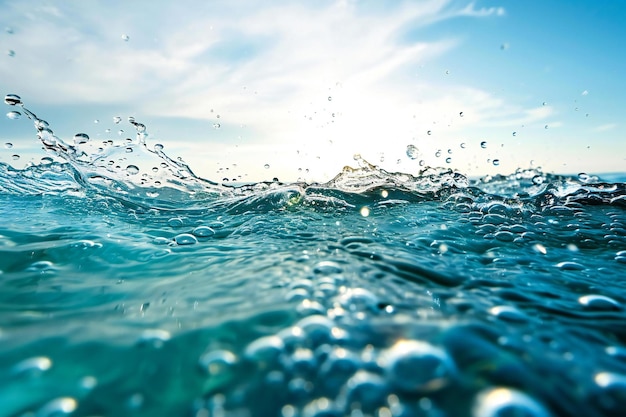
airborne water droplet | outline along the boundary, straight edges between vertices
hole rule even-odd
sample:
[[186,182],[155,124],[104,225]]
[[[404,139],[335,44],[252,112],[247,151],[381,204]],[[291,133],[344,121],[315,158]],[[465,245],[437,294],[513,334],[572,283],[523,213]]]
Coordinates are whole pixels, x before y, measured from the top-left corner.
[[417,159],[419,156],[419,151],[417,147],[411,144],[407,146],[406,151],[406,155],[411,159]]
[[16,154],[14,154],[13,156],[12,154],[12,159],[14,160],[18,160],[20,159],[20,155]]
[[499,159],[494,159],[492,162],[493,165],[495,166],[499,166],[500,162]]
[[11,111],[6,114],[6,117],[12,120],[15,120],[20,118],[21,117],[21,113],[17,111]]
[[486,141],[482,141],[480,144],[481,148],[485,149],[487,147],[487,143]]
[[449,163],[447,164],[451,163],[452,159],[453,158],[449,157],[445,159],[446,163]]
[[5,148],[9,149],[13,147],[13,144],[9,142],[8,142],[4,144]]
[[20,96],[13,94],[7,94],[5,97],[5,103],[12,106],[18,105],[22,105],[23,104],[21,99]]
[[15,51],[13,50],[9,50],[8,49],[7,54],[10,57],[14,57],[15,55]]
[[128,42],[130,38],[127,34],[123,34],[121,37],[122,40],[126,42]]
[[114,118],[113,116],[113,121],[115,124],[119,124],[121,122],[122,118],[119,116],[115,116]]
[[264,167],[265,169],[269,169],[270,167],[270,165],[269,164],[265,164]]
[[139,173],[139,168],[135,165],[128,165],[126,168],[126,170],[129,175],[135,175]]
[[89,140],[90,139],[88,135],[84,133],[78,133],[76,134],[75,134],[73,139],[74,139],[75,144],[80,144],[87,143]]

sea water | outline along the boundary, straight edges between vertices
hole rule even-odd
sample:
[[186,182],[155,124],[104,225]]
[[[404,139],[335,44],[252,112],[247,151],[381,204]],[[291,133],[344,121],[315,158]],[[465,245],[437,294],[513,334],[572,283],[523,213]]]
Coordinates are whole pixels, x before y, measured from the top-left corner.
[[199,178],[187,165],[166,155],[159,144],[148,144],[145,126],[131,118],[137,137],[124,143],[96,141],[81,133],[68,142],[55,136],[51,125],[31,112],[16,95],[8,95],[6,103],[33,121],[38,138],[51,156],[20,170],[0,163],[0,416],[279,416],[283,417],[344,416],[470,416],[475,417],[626,416],[626,177],[608,180],[589,175],[562,176],[531,170],[473,180],[453,170],[426,168],[416,174],[386,172],[356,156],[354,163],[325,184],[267,182],[230,187]]

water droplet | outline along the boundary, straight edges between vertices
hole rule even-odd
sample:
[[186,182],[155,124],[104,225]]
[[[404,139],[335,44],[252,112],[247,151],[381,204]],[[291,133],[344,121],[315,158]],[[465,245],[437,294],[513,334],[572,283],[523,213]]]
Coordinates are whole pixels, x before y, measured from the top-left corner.
[[407,146],[406,151],[406,155],[411,159],[417,159],[419,156],[419,151],[417,147],[411,144]]
[[550,413],[539,403],[536,400],[524,393],[513,389],[505,388],[492,388],[479,393],[476,398],[472,411],[472,417],[492,417],[513,416],[536,417],[549,417]]
[[23,103],[20,97],[20,96],[13,94],[7,94],[5,97],[5,103],[12,106],[18,105],[22,105]]
[[139,169],[136,165],[128,165],[126,168],[126,172],[130,175],[134,175],[138,174],[140,170]]
[[603,311],[612,310],[621,310],[622,308],[621,304],[615,300],[607,296],[590,294],[591,295],[586,295],[579,298],[578,301],[582,306],[590,310],[599,310]]
[[5,27],[5,32],[8,34],[13,34],[14,32],[13,28],[9,27]]
[[144,133],[146,130],[146,126],[144,124],[140,123],[134,123],[135,128],[138,133]]
[[459,114],[460,117],[463,117],[464,115],[465,114],[461,111]]
[[213,126],[214,129],[219,129],[221,128],[221,124],[219,123],[214,123]]
[[500,162],[499,159],[494,159],[492,162],[493,165],[495,166],[499,166]]
[[449,164],[450,163],[452,162],[452,158],[451,157],[447,157],[449,158],[446,158],[445,162]]
[[437,150],[435,154],[435,155],[438,159],[441,155],[441,150]]
[[513,134],[511,135],[515,137],[517,133],[518,132],[514,131],[511,133]]
[[99,122],[99,119],[95,119],[94,122],[94,124],[99,124],[100,120]]
[[179,245],[190,245],[198,243],[198,241],[196,237],[191,234],[185,233],[181,233],[183,234],[176,235],[174,238],[175,242]]
[[588,182],[590,179],[590,175],[589,175],[585,173],[579,173],[578,175],[578,179],[582,182]]
[[123,34],[121,37],[122,40],[126,42],[128,42],[130,38],[127,34]]
[[464,149],[465,149],[466,145],[463,141],[461,144],[460,142],[460,147]]
[[539,185],[543,184],[544,180],[543,176],[541,175],[535,175],[534,177],[533,175],[532,181],[534,185]]
[[119,124],[121,122],[122,118],[119,116],[115,116],[114,118],[113,116],[113,121],[115,124]]
[[367,207],[365,206],[361,208],[360,211],[361,216],[366,217],[368,217],[370,214],[370,209]]
[[544,127],[544,129],[548,129],[549,126],[546,124]]
[[245,357],[258,363],[259,365],[264,366],[277,360],[284,348],[284,342],[280,337],[273,335],[259,338],[255,340],[247,346],[244,353]]
[[18,160],[20,159],[20,155],[16,154],[13,154],[12,157],[13,160]]
[[15,51],[10,49],[10,50],[7,51],[7,55],[10,57],[14,57],[16,53],[15,52]]
[[564,261],[566,262],[561,262],[556,265],[556,267],[562,270],[584,270],[585,268],[584,266],[578,263],[574,262]]
[[83,144],[88,142],[90,138],[89,137],[87,134],[83,133],[76,133],[73,138],[75,144]]
[[431,135],[432,133],[431,129],[430,131],[429,129],[427,132],[427,135]]
[[164,146],[161,144],[158,143],[154,145],[154,150],[158,152],[163,150]]
[[480,144],[481,148],[485,149],[487,147],[487,143],[486,141],[482,141]]
[[330,96],[328,96],[328,101],[332,101],[332,97]]
[[5,148],[9,149],[13,147],[13,144],[9,142],[8,142],[4,144]]
[[270,167],[270,165],[269,164],[265,164],[264,167],[265,169],[269,169]]
[[542,101],[542,106],[546,106],[547,104],[548,103],[544,101],[543,103]]
[[449,355],[442,349],[425,342],[412,340],[400,340],[381,355],[381,364],[390,383],[402,390],[408,392],[431,392],[446,386],[455,372],[455,367]]
[[21,113],[17,111],[11,111],[6,114],[6,116],[7,118],[13,120],[19,119],[21,117]]

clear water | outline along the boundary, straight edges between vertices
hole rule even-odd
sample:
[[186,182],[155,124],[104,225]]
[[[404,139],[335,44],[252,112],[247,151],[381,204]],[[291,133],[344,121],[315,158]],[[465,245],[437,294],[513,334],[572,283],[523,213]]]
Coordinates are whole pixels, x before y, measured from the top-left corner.
[[386,172],[359,158],[326,184],[269,182],[228,187],[196,177],[188,166],[167,156],[160,145],[147,144],[145,126],[130,119],[138,135],[131,143],[103,143],[78,134],[71,144],[56,137],[50,126],[12,96],[6,102],[33,121],[39,138],[52,157],[21,170],[0,164],[0,416],[344,416],[626,416],[626,177],[604,180],[590,175],[560,176],[525,169],[508,176],[471,180],[456,171],[428,168],[416,175]]

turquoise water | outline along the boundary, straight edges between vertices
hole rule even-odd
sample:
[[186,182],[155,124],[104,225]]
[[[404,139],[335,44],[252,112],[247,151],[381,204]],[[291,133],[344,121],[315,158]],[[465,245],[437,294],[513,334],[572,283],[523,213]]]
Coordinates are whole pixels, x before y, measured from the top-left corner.
[[451,170],[428,168],[414,175],[388,172],[359,159],[325,184],[269,182],[228,187],[196,177],[188,166],[167,156],[160,145],[146,142],[145,126],[131,119],[138,137],[123,144],[95,141],[78,134],[71,144],[55,136],[50,125],[10,95],[7,102],[33,122],[40,141],[53,157],[21,170],[0,163],[0,416],[9,416],[395,416],[626,416],[626,177],[615,176],[609,180],[589,175],[562,176],[531,170],[474,180]]

